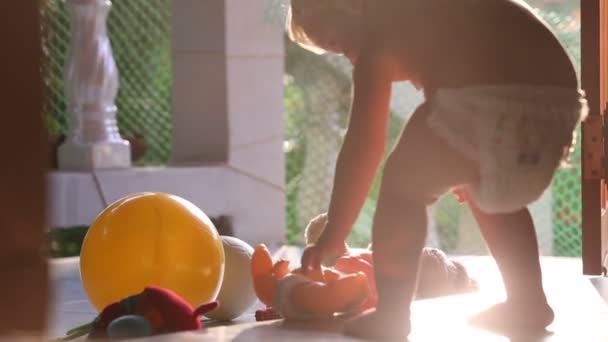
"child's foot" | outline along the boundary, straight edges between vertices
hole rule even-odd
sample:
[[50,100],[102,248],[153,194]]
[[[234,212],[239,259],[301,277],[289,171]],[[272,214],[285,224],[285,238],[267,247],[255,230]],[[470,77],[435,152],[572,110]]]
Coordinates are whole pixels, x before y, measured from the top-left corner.
[[381,313],[375,309],[371,309],[346,323],[345,330],[345,335],[363,339],[371,339],[384,341],[391,340],[405,341],[410,332],[410,324],[409,317],[404,317],[403,315],[387,313]]
[[554,321],[554,313],[550,306],[545,302],[540,304],[522,303],[512,303],[508,301],[506,302],[497,304],[482,312],[470,318],[469,323],[473,325],[492,330],[503,331],[519,331],[523,330],[534,331],[539,331],[543,330]]

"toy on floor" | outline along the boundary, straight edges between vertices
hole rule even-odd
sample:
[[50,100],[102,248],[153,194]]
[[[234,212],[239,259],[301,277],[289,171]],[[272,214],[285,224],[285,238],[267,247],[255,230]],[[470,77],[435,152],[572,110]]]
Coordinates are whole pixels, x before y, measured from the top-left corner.
[[[450,260],[443,251],[435,248],[424,247],[422,252],[418,278],[418,283],[415,297],[419,299],[443,296],[473,291],[478,288],[477,282],[469,277],[467,270],[461,263],[455,260]],[[375,297],[375,287],[373,273],[373,258],[370,250],[353,249],[345,244],[346,256],[337,259],[335,268],[343,272],[363,272],[367,274],[370,282],[370,288],[374,289],[372,296]],[[307,244],[315,243],[325,227],[327,222],[327,214],[322,214],[312,219],[306,228],[305,233]],[[455,193],[459,201],[465,201],[463,194],[455,189]],[[367,306],[374,306],[374,302],[370,300]]]
[[224,271],[225,258],[222,242],[216,229],[205,213],[189,201],[174,195],[162,193],[136,193],[118,200],[102,211],[88,230],[83,243],[80,258],[80,268],[83,287],[93,305],[99,312],[110,304],[139,291],[146,286],[153,285],[169,289],[178,294],[194,307],[215,300],[220,289]]
[[204,327],[199,317],[217,308],[219,304],[217,301],[202,305],[195,309],[185,300],[173,291],[155,286],[147,286],[141,293],[127,297],[104,308],[93,322],[71,330],[67,334],[62,340],[70,340],[88,334],[88,339],[116,339],[140,337],[181,331],[198,330]]
[[219,308],[208,313],[205,317],[220,321],[230,321],[238,317],[242,314],[256,302],[257,298],[254,290],[252,278],[249,271],[251,260],[254,250],[249,244],[237,238],[226,236],[221,236],[226,260],[225,265],[224,277],[220,291],[217,300],[222,304]]
[[266,246],[262,244],[256,247],[253,255],[251,267],[255,291],[259,299],[266,305],[268,309],[256,312],[256,320],[263,320],[277,318],[277,314],[286,319],[296,319],[301,320],[327,318],[332,317],[336,314],[346,314],[359,312],[369,296],[370,292],[367,276],[362,272],[343,274],[329,268],[325,268],[315,271],[306,271],[299,269],[289,270],[289,261],[281,260],[273,264],[273,260]]

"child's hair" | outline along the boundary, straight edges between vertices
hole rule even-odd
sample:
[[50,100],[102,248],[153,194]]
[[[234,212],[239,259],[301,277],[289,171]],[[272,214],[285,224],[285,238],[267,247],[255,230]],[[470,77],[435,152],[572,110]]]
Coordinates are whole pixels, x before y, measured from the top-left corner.
[[291,5],[289,6],[286,23],[286,29],[290,39],[302,47],[317,54],[324,54],[326,51],[314,43],[307,33],[302,20],[303,16],[320,15],[334,15],[357,16],[361,14],[361,2],[366,0],[291,0]]

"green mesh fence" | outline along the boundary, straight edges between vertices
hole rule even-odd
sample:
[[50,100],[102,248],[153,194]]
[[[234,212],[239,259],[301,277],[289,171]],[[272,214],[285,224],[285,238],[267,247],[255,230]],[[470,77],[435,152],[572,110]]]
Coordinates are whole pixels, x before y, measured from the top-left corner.
[[[559,170],[555,175],[552,188],[553,194],[553,214],[554,254],[562,256],[580,256],[582,252],[581,239],[582,206],[581,189],[581,133],[578,129],[577,140],[571,159],[571,167]],[[580,6],[574,2],[562,4],[563,8],[555,8],[546,12],[545,17],[548,23],[557,31],[562,42],[572,57],[578,73],[580,76],[581,58],[580,19]]]
[[[285,92],[286,149],[288,241],[297,244],[303,243],[303,230],[309,219],[327,209],[331,192],[335,163],[346,125],[350,95],[350,68],[346,62],[337,57],[313,55],[288,42],[287,49]],[[551,187],[543,197],[530,207],[537,227],[541,252],[546,255],[560,255],[573,256],[580,255],[580,216],[581,210],[580,187],[580,143],[571,158],[572,167],[558,170]],[[455,254],[487,254],[486,249],[470,211],[458,203],[451,195],[446,195],[430,210],[431,224],[428,244],[436,246]],[[580,18],[578,1],[530,0],[531,4],[554,30],[570,55],[576,67],[580,72]],[[392,113],[388,137],[389,145],[395,141],[403,124],[407,121],[409,115],[423,99],[421,93],[406,85],[398,85],[393,94]],[[377,178],[349,240],[353,246],[366,246],[370,241],[370,227],[377,197],[379,182]]]
[[[303,229],[311,218],[327,210],[333,181],[335,163],[346,127],[351,93],[351,66],[341,57],[315,55],[302,49],[291,42],[287,42],[285,107],[286,139],[287,203],[287,210],[288,241],[296,244],[303,244]],[[394,144],[408,115],[422,100],[422,94],[409,85],[401,84],[403,91],[393,104],[394,111],[391,116],[387,138],[389,147]],[[364,246],[369,243],[371,222],[378,194],[379,176],[377,178],[349,240],[353,246]]]
[[[561,256],[578,256],[582,255],[581,244],[582,201],[581,194],[581,136],[579,128],[577,135],[577,142],[571,157],[571,167],[558,170],[555,175],[552,187],[553,201],[552,219],[553,227],[553,254]],[[558,2],[541,13],[545,19],[557,33],[561,41],[568,51],[580,76],[581,63],[580,16],[580,7],[577,1]]]
[[[147,165],[164,164],[170,158],[172,133],[171,116],[171,87],[172,83],[170,30],[171,0],[115,0],[108,20],[108,30],[120,76],[120,88],[116,102],[118,109],[118,124],[122,136],[131,141],[135,165]],[[55,142],[66,133],[68,127],[63,82],[63,70],[70,39],[70,24],[65,2],[61,0],[45,0],[42,7],[43,23],[43,47],[46,57],[46,66],[44,71],[47,96],[45,111],[51,138]]]

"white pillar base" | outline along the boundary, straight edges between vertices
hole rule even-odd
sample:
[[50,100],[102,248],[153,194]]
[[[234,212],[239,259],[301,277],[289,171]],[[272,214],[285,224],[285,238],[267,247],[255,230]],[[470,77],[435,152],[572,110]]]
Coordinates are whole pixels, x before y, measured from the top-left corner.
[[68,140],[58,148],[58,164],[60,170],[79,171],[89,171],[97,169],[110,169],[129,168],[131,165],[131,154],[130,145],[128,141],[85,143],[78,143]]

